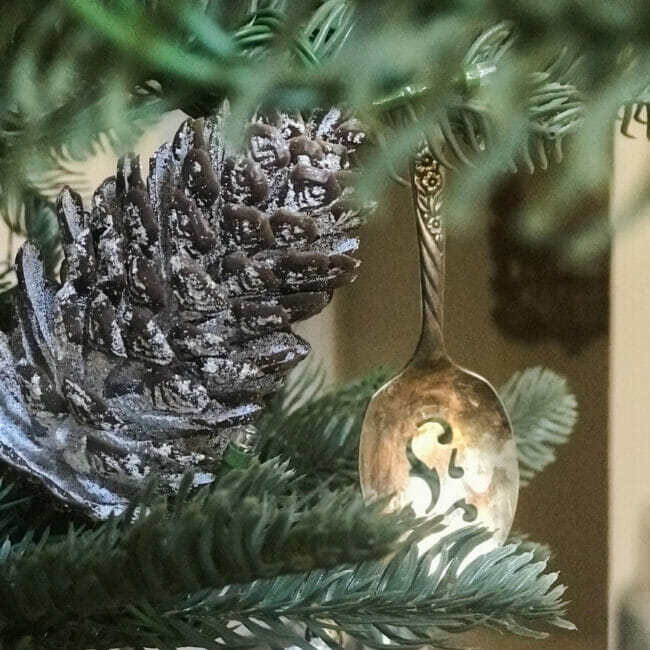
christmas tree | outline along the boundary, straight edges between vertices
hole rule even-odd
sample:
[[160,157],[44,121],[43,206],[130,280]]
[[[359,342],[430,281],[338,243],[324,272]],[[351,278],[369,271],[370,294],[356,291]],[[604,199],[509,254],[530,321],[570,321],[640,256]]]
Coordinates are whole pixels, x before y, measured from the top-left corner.
[[[606,248],[610,235],[599,218],[570,225],[557,220],[558,205],[578,204],[610,174],[609,135],[617,119],[624,134],[632,121],[647,121],[650,102],[649,7],[641,0],[612,3],[457,2],[445,3],[330,0],[291,2],[28,0],[6,9],[0,32],[2,114],[0,212],[11,232],[31,240],[3,269],[1,340],[0,648],[356,647],[462,647],[462,633],[480,626],[538,638],[571,625],[558,576],[548,570],[549,549],[508,532],[512,511],[497,536],[493,520],[471,500],[451,498],[447,485],[473,485],[465,442],[458,444],[457,408],[424,413],[417,421],[418,437],[450,447],[443,472],[411,438],[399,452],[407,477],[428,486],[429,501],[419,509],[398,483],[382,490],[358,459],[373,396],[389,377],[380,373],[325,391],[321,372],[308,365],[285,384],[286,375],[310,350],[290,325],[325,308],[334,290],[362,271],[354,257],[361,225],[390,190],[389,177],[403,184],[409,162],[420,228],[424,310],[431,328],[423,343],[437,372],[448,370],[440,325],[444,256],[440,191],[449,228],[471,229],[489,195],[507,174],[561,164],[561,180],[522,210],[515,228],[522,241],[551,245],[566,265],[591,264]],[[576,422],[576,402],[564,379],[547,369],[534,368],[518,373],[496,392],[486,383],[463,389],[486,398],[462,423],[491,420],[516,451],[503,466],[511,486],[526,485],[553,460]],[[174,108],[189,115],[174,139],[155,153],[149,171],[127,152],[142,132]],[[116,175],[97,188],[91,206],[81,204],[73,168],[101,148],[121,156]],[[629,211],[647,200],[647,185]]]

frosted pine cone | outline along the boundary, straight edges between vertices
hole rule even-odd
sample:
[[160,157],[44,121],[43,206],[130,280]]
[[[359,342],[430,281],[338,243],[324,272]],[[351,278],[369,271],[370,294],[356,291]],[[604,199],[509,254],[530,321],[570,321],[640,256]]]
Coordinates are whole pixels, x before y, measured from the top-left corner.
[[156,476],[162,489],[173,491],[185,469],[195,468],[198,481],[210,481],[212,466],[238,426],[252,419],[261,406],[261,397],[278,389],[289,370],[308,354],[309,344],[291,332],[290,324],[319,312],[330,299],[333,288],[353,280],[357,263],[351,256],[358,242],[346,233],[358,225],[360,210],[350,199],[348,154],[364,139],[357,122],[335,109],[316,113],[308,120],[283,114],[255,118],[250,125],[244,153],[229,152],[222,139],[223,112],[209,119],[184,122],[172,143],[162,146],[152,159],[146,185],[135,157],[121,159],[116,177],[107,178],[95,193],[90,210],[85,212],[79,196],[67,188],[60,193],[57,208],[65,257],[60,284],[45,280],[38,250],[28,242],[17,256],[19,326],[12,336],[0,340],[0,393],[3,421],[0,427],[0,457],[37,477],[56,495],[101,517],[120,510],[148,476]]

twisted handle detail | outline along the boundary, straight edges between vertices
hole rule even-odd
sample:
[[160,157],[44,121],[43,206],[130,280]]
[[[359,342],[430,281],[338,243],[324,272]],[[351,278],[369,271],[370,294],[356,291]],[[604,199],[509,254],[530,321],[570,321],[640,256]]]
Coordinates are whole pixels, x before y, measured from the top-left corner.
[[433,156],[428,146],[424,144],[411,161],[411,181],[416,220],[420,259],[422,314],[422,329],[419,350],[425,347],[428,355],[438,356],[444,354],[443,327],[443,309],[445,270],[445,236],[441,209],[442,205],[441,196],[444,184],[443,167]]

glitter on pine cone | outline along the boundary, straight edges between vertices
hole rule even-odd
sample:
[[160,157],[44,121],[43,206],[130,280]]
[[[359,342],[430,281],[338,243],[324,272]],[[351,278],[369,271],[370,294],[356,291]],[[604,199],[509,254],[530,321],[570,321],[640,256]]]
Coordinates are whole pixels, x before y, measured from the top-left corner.
[[172,493],[186,469],[194,469],[197,483],[210,481],[213,465],[240,425],[250,421],[261,408],[262,398],[280,388],[288,372],[310,352],[308,344],[292,332],[290,324],[318,313],[330,300],[333,289],[354,279],[358,262],[351,256],[359,241],[348,233],[359,225],[365,208],[354,203],[349,156],[365,137],[357,121],[335,109],[315,112],[309,119],[281,113],[253,118],[242,153],[232,151],[222,137],[226,105],[215,117],[184,122],[171,144],[163,145],[152,158],[146,184],[135,156],[122,158],[116,176],[103,181],[86,212],[78,195],[66,187],[58,197],[57,210],[65,258],[59,284],[45,278],[38,250],[29,242],[20,251],[16,260],[19,286],[16,307],[19,325],[10,336],[0,338],[0,458],[39,479],[53,494],[99,518],[121,510],[149,477],[155,477],[161,490]]

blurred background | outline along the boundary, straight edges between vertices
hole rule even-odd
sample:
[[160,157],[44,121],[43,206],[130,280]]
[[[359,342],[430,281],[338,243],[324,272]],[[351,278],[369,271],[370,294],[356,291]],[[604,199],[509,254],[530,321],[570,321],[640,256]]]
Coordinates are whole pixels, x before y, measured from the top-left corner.
[[[549,259],[532,259],[530,268],[521,268],[500,221],[520,198],[536,190],[538,184],[553,183],[552,172],[539,171],[532,177],[522,172],[501,189],[471,232],[449,233],[447,254],[446,337],[451,355],[464,366],[480,373],[498,387],[516,370],[542,364],[566,376],[580,405],[580,422],[568,446],[560,448],[558,461],[522,490],[514,530],[528,532],[533,539],[549,544],[555,553],[554,566],[568,586],[569,616],[579,627],[578,633],[556,633],[546,642],[485,636],[471,639],[482,648],[519,649],[600,650],[617,647],[615,638],[621,604],[649,588],[650,556],[641,523],[650,506],[650,233],[650,213],[621,228],[606,265],[584,270],[580,277],[567,275]],[[301,328],[332,383],[358,376],[379,365],[396,371],[408,360],[419,333],[419,297],[417,251],[409,190],[396,184],[390,200],[361,230],[361,273],[355,284],[338,292],[330,308]],[[611,183],[591,198],[585,209],[622,205],[647,179],[650,168],[650,152],[639,124],[636,140],[615,133]],[[100,180],[114,172],[115,158],[107,153],[79,166],[81,191],[85,199]],[[173,134],[184,115],[176,110],[142,137],[136,149],[144,159]],[[12,260],[20,240],[3,232],[3,259]]]

